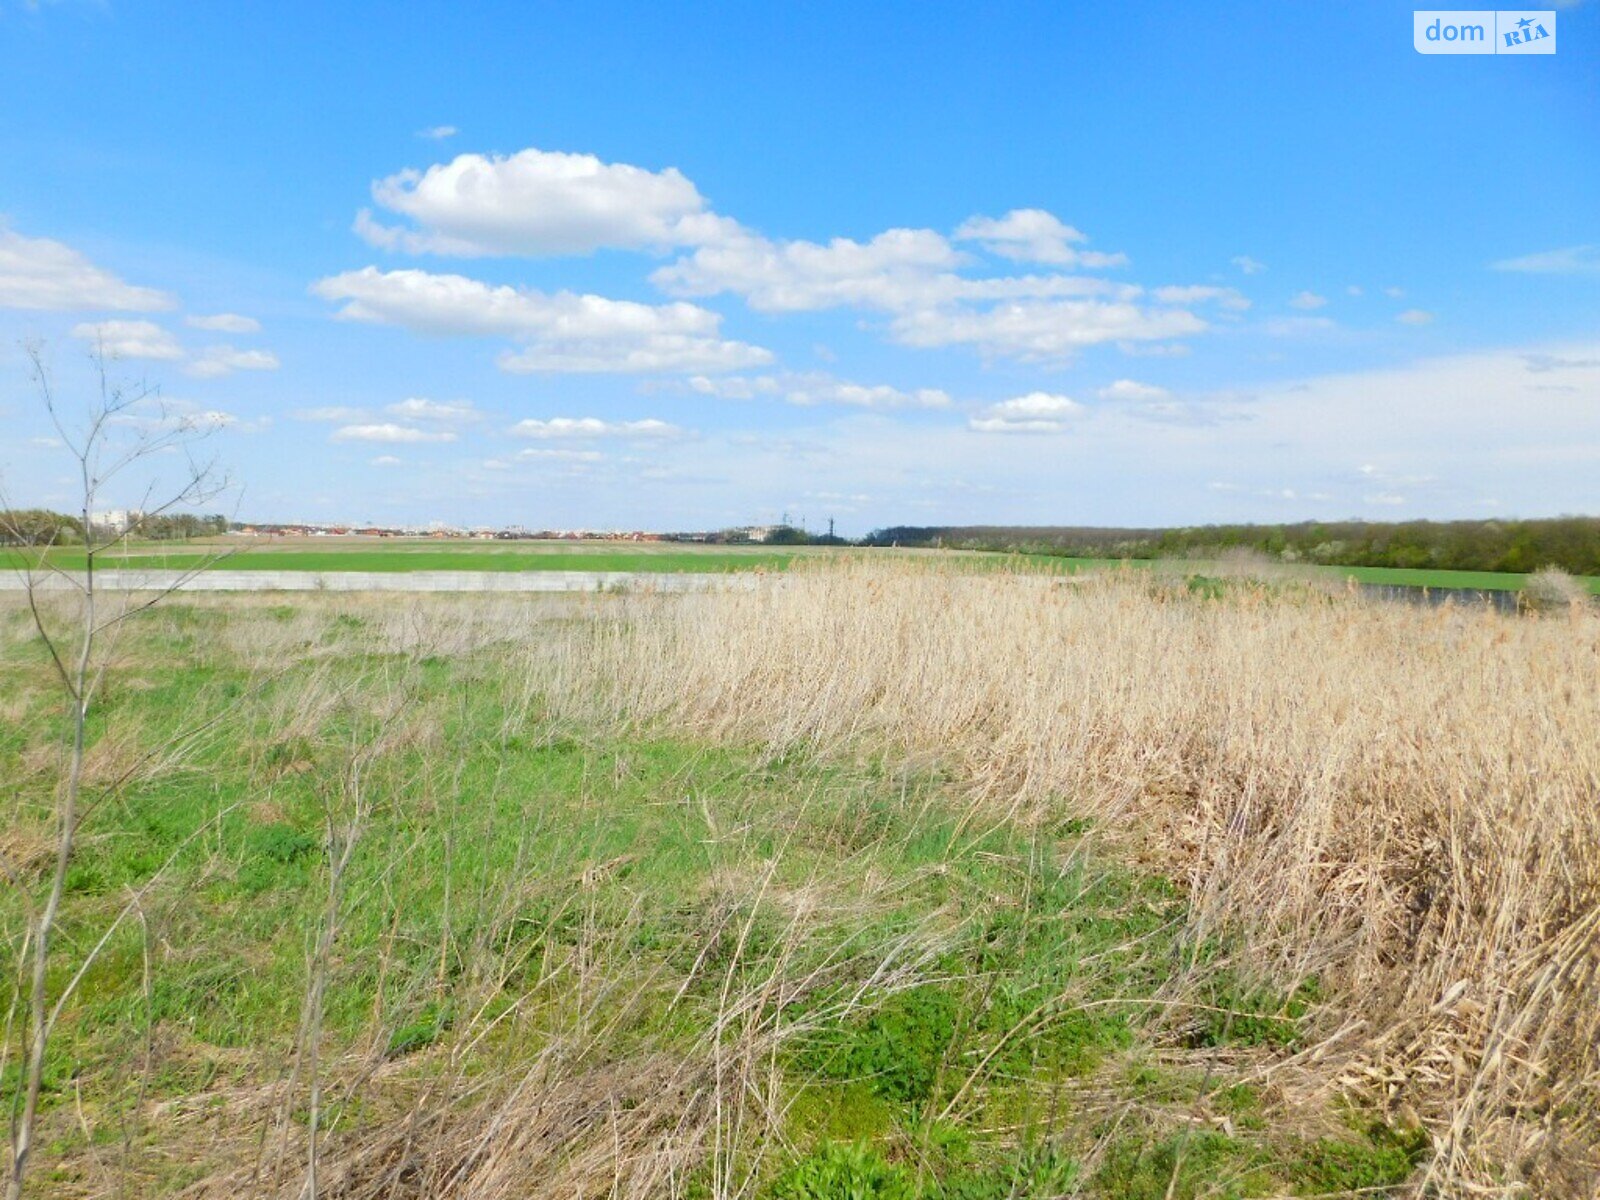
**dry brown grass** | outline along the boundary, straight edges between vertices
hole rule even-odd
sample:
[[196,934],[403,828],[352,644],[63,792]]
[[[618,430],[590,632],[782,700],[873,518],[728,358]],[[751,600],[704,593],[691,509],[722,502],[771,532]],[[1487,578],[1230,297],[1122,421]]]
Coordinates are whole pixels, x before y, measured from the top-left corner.
[[[1520,619],[1482,610],[1377,604],[1241,579],[1218,601],[1188,594],[1173,580],[1134,574],[1080,583],[953,572],[911,562],[805,570],[766,580],[757,590],[660,598],[296,597],[292,613],[267,596],[196,601],[232,614],[215,629],[216,651],[266,676],[294,661],[309,664],[295,689],[264,694],[239,749],[264,787],[249,803],[276,820],[271,780],[309,766],[299,748],[367,702],[339,673],[353,646],[414,660],[490,651],[505,670],[507,729],[563,716],[626,726],[675,726],[708,737],[828,756],[864,755],[945,767],[971,792],[971,823],[1087,817],[1128,855],[1187,884],[1193,934],[1227,941],[1266,978],[1322,978],[1328,1003],[1310,1045],[1237,1054],[1230,1077],[1255,1072],[1263,1092],[1291,1098],[1285,1109],[1326,1112],[1340,1094],[1433,1133],[1435,1152],[1416,1194],[1591,1196],[1600,1173],[1600,615],[1580,605]],[[658,986],[625,957],[582,946],[535,978],[510,1016],[467,1020],[443,1055],[386,1061],[382,1037],[327,1064],[328,1086],[372,1101],[327,1160],[323,1196],[682,1195],[686,1178],[710,1162],[717,1196],[752,1195],[769,1136],[782,1128],[776,1062],[793,1029],[775,1016],[819,979],[786,956],[832,918],[825,888],[785,891],[746,866],[716,875],[718,895],[690,898],[708,914],[708,942],[740,942],[740,922],[758,907],[781,914],[787,930],[756,964],[735,952],[706,1035],[693,1046],[618,1060],[610,1035],[632,995]],[[300,1194],[305,1143],[294,1086],[260,1074],[150,1114],[177,1161],[209,1146],[195,1196]],[[913,985],[941,932],[930,927],[844,972],[884,990]],[[471,1073],[454,1058],[516,1023],[536,1028],[542,1049],[499,1072]],[[491,931],[509,925],[537,887],[581,900],[603,863],[482,900]],[[19,825],[0,834],[0,853],[31,864],[49,839]],[[1100,1075],[1081,1082],[1085,1112],[1121,1104]],[[132,735],[101,750],[107,776],[127,770]],[[89,1172],[73,1194],[120,1195],[121,1181]],[[432,745],[433,713],[412,713],[405,742]],[[1182,1026],[1186,984],[1176,978],[1162,996]],[[545,1009],[545,989],[577,979],[571,999]],[[871,861],[839,868],[870,877]]]
[[1600,618],[1577,608],[1534,620],[1459,608],[1426,609],[1244,588],[1213,602],[1131,577],[1068,586],[1034,580],[861,566],[792,574],[753,592],[695,596],[631,624],[579,627],[552,665],[554,697],[620,721],[668,720],[717,737],[765,740],[775,751],[864,752],[937,759],[958,770],[986,811],[1029,821],[1066,813],[1091,816],[1133,851],[1188,882],[1199,927],[1242,932],[1260,969],[1285,978],[1319,973],[1334,995],[1322,1043],[1292,1064],[1321,1086],[1426,1122],[1436,1145],[1425,1183],[1452,1193],[1524,1182],[1538,1194],[1584,1194],[1600,1160]]

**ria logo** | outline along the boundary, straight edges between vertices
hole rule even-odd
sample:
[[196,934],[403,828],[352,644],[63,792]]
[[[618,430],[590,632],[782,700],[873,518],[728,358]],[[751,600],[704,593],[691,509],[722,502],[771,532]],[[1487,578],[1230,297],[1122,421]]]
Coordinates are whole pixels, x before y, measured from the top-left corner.
[[1414,47],[1420,54],[1552,54],[1556,53],[1556,13],[1552,10],[1420,10],[1414,12]]

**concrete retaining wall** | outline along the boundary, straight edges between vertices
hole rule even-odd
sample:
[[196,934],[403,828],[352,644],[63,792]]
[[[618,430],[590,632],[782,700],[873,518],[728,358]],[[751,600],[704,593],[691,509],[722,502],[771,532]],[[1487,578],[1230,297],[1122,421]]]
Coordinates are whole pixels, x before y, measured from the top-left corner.
[[[747,590],[755,587],[759,578],[751,573],[696,574],[544,571],[510,572],[436,571],[392,572],[317,572],[262,570],[211,570],[194,573],[110,569],[96,572],[96,587],[110,591],[264,592],[268,591],[542,593],[621,591],[674,593],[713,590]],[[80,572],[37,576],[36,583],[42,591],[70,590],[82,584]],[[24,577],[14,571],[0,573],[0,591],[23,591],[27,585]]]

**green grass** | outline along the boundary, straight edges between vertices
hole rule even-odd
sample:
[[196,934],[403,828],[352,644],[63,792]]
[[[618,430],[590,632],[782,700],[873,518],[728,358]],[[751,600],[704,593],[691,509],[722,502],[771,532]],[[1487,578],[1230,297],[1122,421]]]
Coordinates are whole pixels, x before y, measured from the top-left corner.
[[[630,573],[722,573],[751,570],[779,571],[811,557],[845,554],[905,555],[911,551],[786,548],[597,543],[475,541],[416,539],[333,541],[314,544],[302,539],[287,543],[238,541],[226,545],[178,546],[168,543],[142,543],[100,556],[104,567],[188,570],[206,567],[218,553],[233,551],[214,565],[221,569],[245,571],[272,570],[318,573],[338,571],[395,573],[427,570],[512,572],[535,571],[576,571]],[[1405,588],[1452,589],[1489,592],[1521,590],[1528,577],[1511,573],[1374,567],[1312,566],[1297,564],[1288,569],[1314,578]],[[964,557],[978,567],[1010,567],[1050,573],[1078,573],[1126,568],[1206,575],[1216,564],[1198,560],[1127,560],[1014,553],[935,552]],[[63,548],[49,553],[49,562],[63,569],[82,569],[82,550]],[[1600,596],[1600,576],[1580,580],[1592,592]],[[15,562],[22,551],[4,551]]]
[[[227,647],[249,622],[263,635],[298,616],[293,606],[232,612],[221,606],[176,604],[141,618],[112,674],[92,731],[105,750],[131,730],[127,753],[161,744],[203,714],[227,714],[187,751],[92,809],[70,879],[57,986],[134,889],[158,882],[88,973],[66,1013],[46,1081],[51,1170],[66,1172],[148,1106],[228,1105],[286,1077],[303,1016],[310,950],[327,912],[331,869],[362,790],[365,814],[337,900],[338,944],[326,981],[325,1060],[385,1064],[386,1079],[443,1080],[452,1061],[467,1079],[513,1082],[552,1046],[594,1071],[700,1052],[727,994],[758,994],[769,978],[812,981],[779,994],[772,1020],[792,1031],[771,1063],[786,1101],[758,1179],[768,1200],[1003,1200],[1081,1185],[1095,1196],[1190,1196],[1392,1187],[1407,1176],[1418,1147],[1378,1125],[1338,1138],[1300,1139],[1240,1079],[1156,1064],[1174,1043],[1292,1052],[1317,992],[1242,984],[1219,946],[1187,943],[1184,896],[1166,880],[1109,858],[1077,821],[1051,829],[972,826],[966,800],[937,771],[911,772],[879,763],[775,760],[756,747],[711,745],[664,731],[623,730],[554,718],[500,647],[441,658],[400,656],[357,614],[333,615],[271,675],[249,670]],[[0,739],[0,789],[12,827],[46,829],[52,778],[45,753],[65,732],[38,646],[0,639],[0,702],[22,717]],[[199,1170],[185,1125],[154,1121],[136,1135],[145,1194],[163,1194]],[[330,1091],[329,1145],[399,1109],[381,1086],[368,1082]],[[1239,1019],[1173,1028],[1161,993],[1180,970],[1216,961],[1199,995]],[[13,893],[0,897],[0,968],[13,979],[22,914]],[[1201,1106],[1235,1114],[1234,1134],[1181,1132]],[[870,980],[897,953],[905,976],[891,986]],[[1138,1120],[1095,1116],[1108,1092]]]
[[[398,541],[388,544],[361,542],[323,547],[299,543],[291,547],[244,543],[235,553],[232,545],[201,549],[150,543],[100,555],[101,567],[192,570],[214,564],[218,569],[323,572],[495,571],[577,571],[633,573],[718,573],[757,569],[784,570],[803,551],[750,548],[642,548],[607,545],[584,547],[563,543]],[[64,548],[50,553],[49,562],[63,569],[83,569],[83,551]]]

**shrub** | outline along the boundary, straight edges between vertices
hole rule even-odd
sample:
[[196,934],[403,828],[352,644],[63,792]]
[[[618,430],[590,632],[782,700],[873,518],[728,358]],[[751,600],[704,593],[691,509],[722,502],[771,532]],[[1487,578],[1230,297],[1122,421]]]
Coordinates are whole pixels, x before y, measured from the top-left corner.
[[1525,606],[1537,611],[1556,611],[1575,608],[1588,602],[1589,594],[1583,584],[1565,571],[1553,566],[1548,566],[1528,576],[1523,589],[1522,596]]

